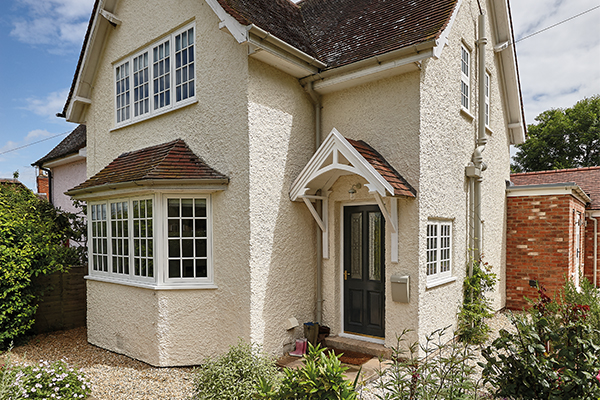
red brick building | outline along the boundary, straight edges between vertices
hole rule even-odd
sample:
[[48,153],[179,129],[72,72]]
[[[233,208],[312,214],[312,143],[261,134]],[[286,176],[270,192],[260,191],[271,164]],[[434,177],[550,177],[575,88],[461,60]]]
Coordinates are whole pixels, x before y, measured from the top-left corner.
[[562,286],[566,276],[579,285],[579,271],[593,283],[598,285],[598,222],[596,218],[600,218],[600,167],[570,169],[513,174],[511,178],[512,185],[507,189],[508,204],[507,219],[507,263],[506,276],[507,308],[520,309],[528,304],[524,297],[535,298],[537,295],[535,287],[537,283],[545,287],[551,296]]

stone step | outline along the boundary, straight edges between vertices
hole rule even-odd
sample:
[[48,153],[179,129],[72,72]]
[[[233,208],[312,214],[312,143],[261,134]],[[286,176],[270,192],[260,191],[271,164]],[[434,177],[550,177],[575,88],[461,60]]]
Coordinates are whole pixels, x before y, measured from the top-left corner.
[[333,348],[344,351],[353,351],[386,359],[390,359],[392,355],[391,349],[385,347],[384,345],[350,338],[335,336],[330,336],[324,339],[324,344],[326,347]]

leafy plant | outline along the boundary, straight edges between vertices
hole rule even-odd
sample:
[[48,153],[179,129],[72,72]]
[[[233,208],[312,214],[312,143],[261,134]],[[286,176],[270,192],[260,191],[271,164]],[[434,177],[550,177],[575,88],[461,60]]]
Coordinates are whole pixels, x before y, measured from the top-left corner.
[[600,350],[600,344],[593,341],[598,334],[598,326],[592,326],[588,318],[591,307],[584,304],[554,301],[547,296],[543,288],[538,288],[538,298],[528,312],[511,316],[511,321],[516,329],[516,333],[510,333],[505,330],[500,330],[500,337],[494,341],[490,347],[482,351],[485,361],[483,373],[495,396],[519,399],[598,399],[600,395],[600,382],[595,378],[600,369],[600,361],[598,357]]
[[61,360],[51,363],[44,361],[37,365],[33,366],[14,366],[8,363],[1,368],[3,376],[0,388],[0,400],[11,399],[70,399],[86,399],[91,392],[91,387],[89,382],[82,373],[75,368],[68,366],[66,362]]
[[[379,400],[389,400],[444,399],[477,399],[478,382],[474,378],[474,347],[452,340],[444,341],[444,336],[448,327],[435,331],[426,338],[426,343],[421,347],[417,341],[408,346],[404,346],[405,337],[409,330],[404,330],[397,338],[397,343],[393,349],[393,355],[389,370],[379,374],[388,376],[380,380],[378,386],[384,393],[376,395]],[[418,354],[419,347],[425,355],[419,359]]]
[[27,188],[15,185],[2,185],[0,189],[0,348],[5,347],[10,341],[23,335],[32,327],[37,306],[37,301],[46,288],[34,286],[34,278],[41,275],[47,275],[57,271],[66,271],[70,265],[76,265],[80,260],[80,252],[85,250],[64,246],[69,239],[78,237],[79,233],[74,232],[73,223],[79,218],[74,214],[66,213],[56,209],[46,201],[38,198]]
[[259,378],[274,379],[278,372],[273,360],[263,354],[258,346],[245,343],[241,339],[236,346],[231,346],[227,353],[215,359],[209,359],[195,371],[195,387],[194,400],[220,399],[225,400],[238,400],[251,399],[257,391],[255,387],[259,383]]
[[472,263],[472,276],[466,275],[463,285],[463,304],[458,315],[458,326],[457,335],[460,341],[470,344],[482,344],[488,339],[490,330],[486,320],[493,317],[493,310],[489,300],[486,296],[487,293],[493,290],[497,280],[497,276],[491,272],[491,267],[486,263],[481,260]]
[[341,355],[336,355],[333,351],[329,352],[317,345],[316,347],[309,343],[309,350],[303,367],[298,369],[285,369],[283,380],[278,388],[274,388],[272,381],[264,378],[260,379],[257,398],[271,400],[299,399],[314,400],[353,400],[357,398],[355,390],[359,374],[353,383],[345,380],[343,374],[348,369],[342,365],[340,359]]

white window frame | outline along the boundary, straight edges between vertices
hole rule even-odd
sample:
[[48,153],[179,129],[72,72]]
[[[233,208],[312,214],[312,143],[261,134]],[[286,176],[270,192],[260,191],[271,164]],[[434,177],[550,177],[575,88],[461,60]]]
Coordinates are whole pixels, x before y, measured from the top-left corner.
[[[126,196],[99,201],[89,201],[88,206],[88,246],[90,253],[87,279],[97,280],[134,286],[159,289],[182,289],[205,288],[212,289],[217,288],[214,284],[212,237],[212,198],[210,193],[155,192],[154,194],[146,195]],[[167,208],[168,200],[173,198],[188,199],[206,199],[206,260],[207,276],[199,278],[168,278],[168,212]],[[153,277],[135,275],[134,220],[133,201],[152,200],[152,219],[153,233],[152,238]],[[128,205],[128,233],[129,247],[128,251],[129,265],[129,274],[113,272],[113,253],[112,232],[111,203],[121,203],[125,201]],[[106,206],[106,217],[107,265],[106,270],[95,270],[93,248],[92,225],[92,211],[95,206]]]
[[460,66],[460,100],[461,108],[466,111],[470,113],[471,107],[471,87],[470,83],[471,69],[471,51],[463,44],[461,45]]
[[442,220],[428,220],[426,236],[426,272],[428,284],[435,283],[444,283],[453,280],[452,277],[453,242],[452,238],[453,234],[453,226],[452,221]]
[[490,125],[490,118],[491,114],[490,103],[491,78],[491,74],[486,70],[484,77],[484,105],[485,125],[488,129]]
[[[175,194],[169,193],[165,193],[163,197],[161,206],[164,213],[162,219],[164,222],[163,234],[164,240],[162,245],[163,253],[163,263],[164,267],[162,271],[163,280],[167,283],[176,283],[183,284],[191,282],[202,284],[211,284],[215,281],[213,280],[212,253],[212,239],[213,235],[212,224],[212,203],[210,194],[185,194],[179,193]],[[168,213],[168,201],[171,199],[180,199],[206,200],[206,216],[200,219],[206,219],[206,259],[207,277],[185,277],[169,278],[169,246],[168,223],[169,216]],[[185,257],[181,253],[181,260]],[[182,219],[185,217],[176,217]]]
[[[195,22],[192,22],[170,34],[164,36],[147,46],[138,50],[130,55],[113,63],[114,118],[115,128],[120,128],[188,105],[196,102],[198,74],[197,67],[197,32]],[[154,84],[155,78],[160,78],[160,72],[156,75],[154,69],[154,48],[165,44],[167,41],[169,45],[168,65],[169,71],[168,80],[163,81],[163,88],[168,86],[170,99],[169,104],[156,107],[154,101],[155,89]],[[136,116],[134,106],[134,60],[148,53],[148,78],[147,82],[148,88],[148,112]],[[177,50],[175,46],[177,39],[192,29],[193,44],[188,47],[188,52],[193,58],[184,66],[176,66],[176,58]],[[128,77],[119,79],[124,80],[124,86],[129,95],[124,96],[128,101],[129,113],[123,120],[117,112],[124,106],[116,98],[123,93],[119,91],[117,77],[120,68],[128,63]],[[193,71],[193,79],[188,79],[188,83],[193,82],[188,88],[188,97],[177,100],[177,90],[178,86],[177,75],[189,74],[188,67]],[[183,67],[182,73],[176,72]],[[160,80],[158,90],[161,91]]]

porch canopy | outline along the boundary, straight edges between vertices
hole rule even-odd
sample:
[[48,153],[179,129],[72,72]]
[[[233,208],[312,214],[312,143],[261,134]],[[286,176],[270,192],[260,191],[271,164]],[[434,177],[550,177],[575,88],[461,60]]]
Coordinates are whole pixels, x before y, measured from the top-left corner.
[[[383,214],[387,225],[392,235],[392,255],[392,261],[396,263],[398,259],[397,238],[398,231],[397,202],[398,197],[416,198],[416,190],[374,149],[365,142],[345,138],[334,128],[321,145],[299,175],[292,185],[290,192],[291,201],[304,201],[323,233],[323,258],[328,258],[328,200],[330,189],[340,176],[347,175],[359,175],[367,181],[365,185],[373,195]],[[323,204],[321,217],[311,203],[317,200],[322,200]],[[390,196],[390,211],[386,208],[382,198]]]

